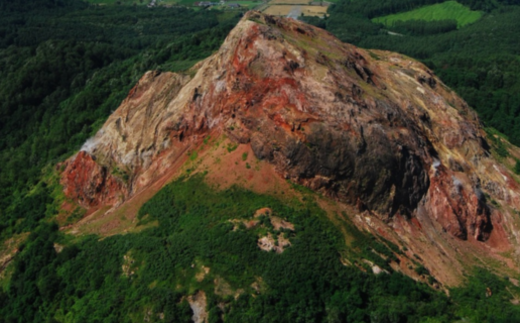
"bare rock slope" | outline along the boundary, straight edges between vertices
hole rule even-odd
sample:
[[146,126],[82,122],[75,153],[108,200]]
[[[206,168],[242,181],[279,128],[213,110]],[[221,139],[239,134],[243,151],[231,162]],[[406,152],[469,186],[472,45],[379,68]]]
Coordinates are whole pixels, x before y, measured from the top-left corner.
[[[475,113],[425,66],[405,56],[390,52],[365,50],[343,43],[327,32],[291,19],[277,18],[250,11],[229,35],[218,52],[199,64],[193,77],[171,73],[147,72],[117,110],[113,113],[96,136],[87,142],[81,152],[66,162],[62,180],[66,194],[88,208],[120,204],[170,171],[171,166],[210,133],[223,134],[237,143],[249,145],[257,158],[269,161],[281,177],[321,192],[339,201],[356,207],[360,214],[368,215],[398,233],[403,244],[413,244],[413,239],[430,239],[439,254],[455,260],[457,252],[435,241],[439,239],[456,239],[485,252],[497,254],[514,250],[519,243],[516,210],[520,208],[520,189],[512,174],[491,156],[484,132]],[[517,262],[514,254],[508,261]]]

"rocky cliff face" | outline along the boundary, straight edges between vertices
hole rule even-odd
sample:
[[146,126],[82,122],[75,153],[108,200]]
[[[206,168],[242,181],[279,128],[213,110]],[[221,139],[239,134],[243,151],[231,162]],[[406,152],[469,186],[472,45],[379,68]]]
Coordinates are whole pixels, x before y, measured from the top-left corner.
[[277,18],[250,11],[230,34],[218,52],[199,64],[193,77],[171,73],[148,72],[138,83],[118,110],[113,113],[96,136],[87,142],[80,153],[66,162],[62,180],[66,194],[89,208],[103,204],[118,205],[171,170],[171,165],[200,143],[208,133],[224,134],[236,143],[249,145],[257,158],[269,161],[280,176],[347,203],[397,229],[407,222],[423,230],[448,233],[459,240],[481,243],[496,251],[504,251],[517,244],[515,210],[520,209],[519,188],[512,175],[491,156],[485,135],[474,112],[423,65],[405,56],[389,52],[364,50],[341,42],[325,31],[290,19]]

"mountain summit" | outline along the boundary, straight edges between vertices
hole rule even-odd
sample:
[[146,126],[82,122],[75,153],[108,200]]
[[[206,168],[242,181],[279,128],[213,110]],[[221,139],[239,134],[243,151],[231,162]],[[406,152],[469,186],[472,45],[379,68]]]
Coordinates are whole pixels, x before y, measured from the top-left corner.
[[[346,217],[360,228],[403,247],[406,251],[393,267],[413,276],[407,264],[420,260],[439,282],[450,285],[458,283],[468,265],[486,265],[487,258],[504,265],[496,271],[517,270],[518,256],[514,251],[518,243],[518,217],[520,189],[514,175],[494,158],[482,127],[474,111],[423,64],[397,53],[361,49],[341,42],[328,32],[292,19],[279,18],[249,11],[229,35],[218,52],[198,64],[186,75],[167,72],[147,72],[97,134],[85,144],[80,152],[65,162],[61,181],[68,196],[97,216],[122,209],[137,198],[144,199],[174,177],[197,151],[202,151],[208,136],[230,140],[229,152],[240,146],[245,155],[249,151],[270,170],[262,173],[258,182],[270,176],[305,186],[322,194],[329,204],[340,203]],[[209,161],[189,170],[214,172],[232,182],[233,164],[212,157],[209,151]],[[253,180],[255,175],[244,175]]]

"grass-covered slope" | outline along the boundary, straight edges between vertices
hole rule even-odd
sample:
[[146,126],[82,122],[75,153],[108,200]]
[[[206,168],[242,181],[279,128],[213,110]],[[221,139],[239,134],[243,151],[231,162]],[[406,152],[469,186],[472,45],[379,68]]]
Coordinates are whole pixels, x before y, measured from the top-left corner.
[[482,16],[482,12],[469,10],[469,8],[455,1],[448,1],[441,3],[427,6],[406,12],[380,17],[371,20],[377,23],[382,23],[388,26],[392,26],[395,22],[400,21],[419,20],[430,21],[453,20],[457,21],[458,27],[462,27],[466,25],[478,21]]

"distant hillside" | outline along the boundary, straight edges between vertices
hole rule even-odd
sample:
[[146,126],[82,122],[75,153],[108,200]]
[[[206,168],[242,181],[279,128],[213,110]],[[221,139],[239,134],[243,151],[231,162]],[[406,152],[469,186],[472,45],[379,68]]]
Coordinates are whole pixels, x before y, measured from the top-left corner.
[[26,12],[34,10],[48,9],[61,8],[73,6],[79,7],[82,6],[84,7],[86,4],[79,0],[15,0],[17,1],[9,0],[0,0],[0,14],[7,12]]

